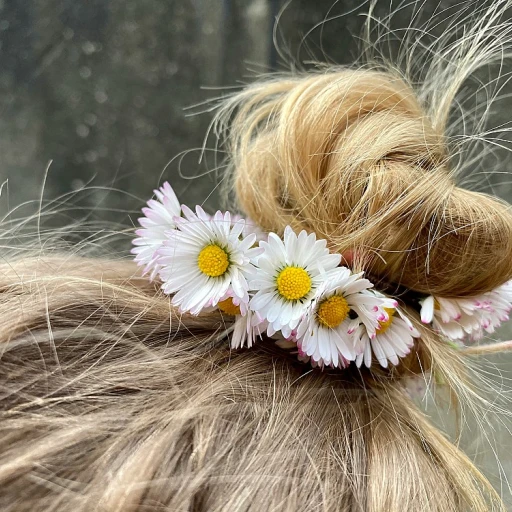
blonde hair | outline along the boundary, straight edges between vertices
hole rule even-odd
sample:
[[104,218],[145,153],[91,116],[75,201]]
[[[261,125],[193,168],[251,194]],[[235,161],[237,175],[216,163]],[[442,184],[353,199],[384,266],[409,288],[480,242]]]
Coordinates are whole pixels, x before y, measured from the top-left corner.
[[[480,403],[472,381],[478,377],[469,356],[417,322],[423,334],[414,352],[391,370],[312,371],[267,341],[250,350],[229,351],[227,319],[214,313],[197,317],[177,314],[164,294],[123,259],[90,258],[73,249],[69,254],[23,254],[0,265],[0,375],[2,390],[0,421],[0,503],[5,511],[266,510],[420,511],[505,510],[500,497],[471,461],[429,422],[404,391],[403,378],[430,369],[458,399],[476,409]],[[417,88],[410,77],[381,64],[355,68],[327,68],[319,72],[272,78],[248,87],[222,103],[216,127],[226,149],[239,207],[262,227],[280,233],[287,224],[327,239],[332,250],[354,254],[353,267],[365,271],[382,288],[394,291],[405,289],[445,296],[465,296],[488,291],[512,277],[512,215],[508,206],[492,197],[458,188],[453,179],[446,130],[449,109],[461,84],[474,69],[474,61],[489,62],[503,42],[473,37],[443,55],[445,64],[432,60],[432,74]],[[503,6],[499,1],[487,12],[491,22]],[[477,22],[474,34],[487,33]]]

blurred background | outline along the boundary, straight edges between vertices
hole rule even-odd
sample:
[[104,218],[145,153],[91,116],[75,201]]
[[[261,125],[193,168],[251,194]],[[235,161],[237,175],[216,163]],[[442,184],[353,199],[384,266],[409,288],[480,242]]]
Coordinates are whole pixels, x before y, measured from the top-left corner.
[[[108,205],[127,211],[138,209],[163,179],[170,179],[184,202],[204,202],[214,208],[218,202],[217,177],[206,160],[202,166],[198,163],[199,151],[184,152],[201,148],[212,113],[193,114],[190,108],[248,82],[261,73],[291,68],[278,54],[273,43],[273,31],[276,17],[285,2],[281,0],[129,0],[0,0],[0,178],[8,178],[10,204],[15,205],[40,196],[45,170],[49,166],[44,188],[44,198],[51,199],[89,185],[121,189],[130,195],[97,189],[78,196],[84,206]],[[296,0],[281,18],[278,37],[282,45],[299,52],[300,39],[329,13],[333,0]],[[342,7],[355,12],[324,29],[323,40],[336,62],[350,62],[355,48],[350,33],[358,33],[363,20],[357,7],[361,2],[345,0]],[[323,60],[317,29],[310,39],[318,60]],[[312,57],[307,48],[301,57]]]
[[[184,204],[205,203],[210,210],[218,206],[222,170],[217,171],[210,150],[200,163],[200,148],[213,115],[205,102],[253,80],[262,73],[287,70],[314,60],[348,65],[358,56],[357,40],[369,2],[350,0],[292,0],[282,13],[275,32],[276,18],[286,2],[277,0],[0,0],[0,213],[38,209],[39,202],[52,205],[68,202],[57,222],[62,224],[86,211],[100,219],[128,226],[135,221],[142,206],[162,180],[170,180]],[[494,448],[478,435],[471,419],[462,445],[507,496],[507,477],[512,481],[512,442],[509,430],[502,426],[488,433]],[[484,169],[476,169],[485,179],[468,182],[511,201],[512,193],[509,175],[510,153],[499,149],[489,157],[499,164],[500,174],[487,176]],[[413,14],[411,2],[377,1],[374,16],[386,16],[392,8],[400,7],[392,22],[397,27],[407,27]],[[423,0],[419,14],[425,18],[457,7],[458,0]],[[454,434],[454,430],[441,409],[428,400],[422,402],[425,410]],[[512,99],[508,98],[505,108],[495,109],[495,126],[508,121]],[[504,370],[512,368],[509,358],[489,363],[487,369],[496,375],[495,362]],[[76,210],[67,209],[70,203],[78,205]]]

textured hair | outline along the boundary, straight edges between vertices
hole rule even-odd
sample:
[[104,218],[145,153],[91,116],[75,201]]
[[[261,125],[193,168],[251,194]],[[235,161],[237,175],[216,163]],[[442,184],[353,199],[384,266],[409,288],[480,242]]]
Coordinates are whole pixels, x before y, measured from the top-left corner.
[[[48,242],[33,250],[13,249],[0,265],[0,509],[5,512],[74,511],[354,511],[447,512],[505,510],[501,498],[468,457],[431,423],[405,392],[404,378],[430,370],[460,404],[477,413],[490,405],[478,395],[479,375],[473,356],[478,350],[460,350],[420,323],[416,312],[409,310],[422,334],[411,354],[394,369],[311,370],[265,339],[250,350],[229,351],[229,320],[214,312],[196,317],[178,313],[160,290],[123,257],[91,257],[79,248],[58,251]],[[413,46],[405,66],[391,66],[364,37],[365,62],[347,68],[330,67],[264,79],[221,101],[214,127],[227,158],[238,207],[264,229],[281,233],[287,224],[327,239],[331,249],[350,256],[354,270],[364,270],[380,289],[397,293],[406,290],[448,297],[470,296],[490,290],[512,278],[512,216],[509,206],[489,195],[465,190],[456,185],[457,166],[464,166],[464,148],[454,148],[448,120],[458,91],[475,70],[506,54],[510,24],[501,20],[507,2],[494,2],[473,24],[466,20],[464,38],[439,37],[419,66]]]

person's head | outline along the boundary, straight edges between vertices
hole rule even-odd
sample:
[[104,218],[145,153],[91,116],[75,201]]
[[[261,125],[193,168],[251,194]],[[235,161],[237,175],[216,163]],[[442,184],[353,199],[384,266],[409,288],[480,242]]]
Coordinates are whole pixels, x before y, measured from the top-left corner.
[[[43,248],[30,255],[28,249],[0,264],[0,488],[0,503],[5,511],[227,511],[439,511],[488,510],[502,506],[498,495],[466,456],[430,423],[409,397],[403,384],[408,377],[431,371],[459,400],[478,405],[473,384],[476,375],[470,356],[431,328],[421,325],[417,311],[405,307],[421,334],[409,355],[390,368],[313,369],[265,338],[249,350],[229,350],[229,318],[216,312],[195,316],[178,312],[159,288],[159,281],[150,282],[127,258],[88,258],[75,251],[47,254]],[[476,41],[480,26],[465,49],[454,44],[451,51],[433,58],[422,83],[383,65],[330,68],[263,79],[222,102],[218,123],[239,208],[264,230],[281,234],[287,225],[325,237],[331,250],[349,256],[352,268],[372,278],[377,288],[392,294],[412,292],[450,298],[470,297],[488,292],[512,278],[512,214],[509,206],[491,196],[462,189],[456,183],[447,125],[456,92],[470,73],[499,49],[496,41]]]

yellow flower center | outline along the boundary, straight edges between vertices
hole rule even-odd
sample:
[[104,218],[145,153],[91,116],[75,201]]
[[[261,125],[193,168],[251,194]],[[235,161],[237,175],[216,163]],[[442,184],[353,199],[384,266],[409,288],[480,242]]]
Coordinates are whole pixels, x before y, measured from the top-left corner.
[[393,316],[395,312],[395,309],[391,308],[384,308],[384,309],[388,314],[388,320],[381,322],[379,322],[379,327],[376,331],[376,334],[381,334],[387,331],[387,330],[390,326],[392,324]]
[[334,328],[340,325],[348,316],[350,308],[345,298],[339,295],[334,295],[321,302],[317,310],[317,318],[320,324],[329,328]]
[[302,268],[289,266],[284,268],[279,274],[276,281],[278,293],[287,300],[296,300],[304,298],[308,294],[311,289],[312,283],[311,279],[307,271]]
[[235,316],[235,315],[239,315],[241,314],[240,307],[234,304],[232,298],[228,298],[218,303],[218,308],[223,312],[228,315]]
[[227,252],[219,246],[214,243],[203,248],[200,252],[198,258],[198,267],[203,273],[211,277],[217,277],[223,275],[229,267],[229,260]]

